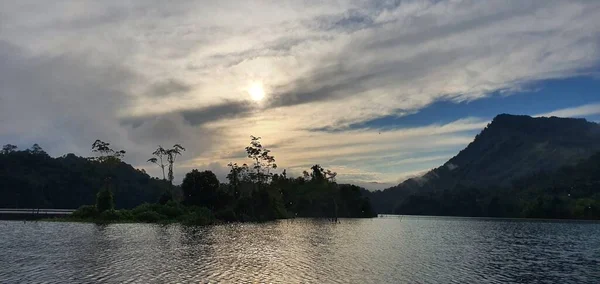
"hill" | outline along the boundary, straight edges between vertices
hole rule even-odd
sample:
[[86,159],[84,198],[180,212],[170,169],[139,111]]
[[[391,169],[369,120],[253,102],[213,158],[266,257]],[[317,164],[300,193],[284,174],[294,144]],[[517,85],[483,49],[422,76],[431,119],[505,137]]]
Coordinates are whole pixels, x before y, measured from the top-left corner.
[[56,158],[51,157],[41,150],[9,151],[5,151],[0,154],[0,208],[77,208],[82,205],[95,203],[97,193],[104,181],[106,176],[112,176],[116,204],[116,208],[131,208],[145,202],[156,202],[168,186],[167,182],[152,178],[144,172],[136,169],[130,165],[122,162],[111,170],[102,164],[73,154],[69,154]]
[[374,192],[370,197],[377,212],[391,213],[409,196],[414,193],[435,192],[460,188],[510,188],[515,180],[537,173],[553,172],[564,166],[572,166],[600,151],[600,125],[581,119],[550,117],[537,118],[504,114],[495,117],[491,123],[463,150],[444,164],[421,177],[410,179],[394,187],[381,191]]

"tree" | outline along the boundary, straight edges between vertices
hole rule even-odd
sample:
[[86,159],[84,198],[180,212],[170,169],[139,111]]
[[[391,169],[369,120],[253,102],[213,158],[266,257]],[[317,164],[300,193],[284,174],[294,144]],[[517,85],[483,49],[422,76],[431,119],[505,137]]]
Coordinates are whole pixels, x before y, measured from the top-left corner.
[[19,148],[16,146],[11,144],[7,144],[3,146],[1,151],[0,152],[2,154],[6,155],[16,151]]
[[96,140],[92,146],[92,152],[100,155],[90,159],[103,163],[108,163],[112,164],[120,162],[124,156],[126,152],[123,150],[114,150],[110,147],[110,143],[101,141],[102,140]]
[[219,181],[214,173],[208,170],[201,172],[195,169],[186,174],[181,186],[184,194],[184,200],[186,204],[193,205],[211,207],[215,202],[218,195],[218,190],[220,185]]
[[36,142],[30,149],[30,153],[34,154],[35,155],[47,155],[47,153],[43,150],[41,146],[39,146]]
[[181,151],[185,151],[185,148],[183,147],[179,144],[175,144],[172,149],[167,149],[165,153],[166,153],[167,160],[169,164],[169,169],[168,173],[169,181],[172,185],[174,177],[173,168],[173,167],[175,160],[178,155],[181,155]]
[[112,183],[111,172],[114,167],[120,163],[126,152],[123,150],[115,150],[110,147],[110,143],[99,140],[96,140],[92,146],[92,152],[100,155],[99,157],[91,158],[91,160],[96,161],[100,163],[108,166],[109,175],[104,179],[105,183],[102,189],[98,192],[97,197],[97,210],[101,212],[115,208],[114,207],[114,200],[112,190]]
[[166,180],[165,175],[165,158],[168,165],[168,181],[172,184],[174,177],[173,166],[175,162],[177,156],[180,155],[182,151],[186,149],[179,144],[175,144],[171,149],[166,149],[159,145],[157,149],[151,154],[157,157],[150,158],[147,162],[153,163],[157,165],[161,168],[164,180]]
[[268,182],[271,175],[271,169],[276,169],[277,167],[274,156],[269,154],[271,151],[263,147],[260,141],[261,137],[251,136],[251,141],[250,146],[246,147],[247,156],[253,160],[253,168],[254,172],[251,173],[250,177],[259,184],[263,183]]
[[96,208],[100,213],[105,211],[114,209],[114,198],[112,192],[109,188],[104,188],[98,192],[96,199]]
[[233,193],[233,194],[236,199],[240,197],[240,186],[243,181],[247,181],[248,177],[248,173],[249,171],[246,163],[239,167],[237,163],[229,163],[228,165],[231,169],[229,174],[225,177],[229,180],[229,184]]
[[167,156],[167,151],[161,146],[159,145],[157,149],[151,154],[157,157],[150,158],[147,162],[149,162],[153,163],[157,165],[161,168],[163,176],[163,180],[166,180],[165,171],[165,166],[163,157]]
[[[319,165],[317,164],[311,167],[312,172],[310,175],[312,181],[324,181],[335,182],[335,179],[337,175],[337,173],[332,171],[328,169],[326,170]],[[306,176],[308,175],[307,171],[304,175]]]

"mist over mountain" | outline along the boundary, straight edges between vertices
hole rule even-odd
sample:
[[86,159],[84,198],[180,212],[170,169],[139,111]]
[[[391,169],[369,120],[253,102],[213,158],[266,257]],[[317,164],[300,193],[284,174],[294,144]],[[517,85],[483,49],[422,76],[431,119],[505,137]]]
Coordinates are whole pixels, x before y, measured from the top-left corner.
[[464,149],[444,164],[419,177],[409,179],[396,186],[372,194],[371,199],[377,212],[393,212],[402,200],[415,192],[432,192],[462,188],[509,188],[515,180],[537,173],[549,173],[566,166],[572,166],[600,151],[600,125],[583,119],[548,117],[534,117],[518,115],[501,114],[495,117],[491,123]]

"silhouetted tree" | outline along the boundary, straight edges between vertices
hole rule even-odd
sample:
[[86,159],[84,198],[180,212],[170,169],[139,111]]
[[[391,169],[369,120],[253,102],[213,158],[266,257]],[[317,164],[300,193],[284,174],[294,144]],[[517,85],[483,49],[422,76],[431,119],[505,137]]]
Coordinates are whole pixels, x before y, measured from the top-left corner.
[[110,143],[101,141],[102,140],[96,140],[92,146],[92,152],[97,154],[100,156],[91,158],[91,159],[102,163],[106,163],[115,164],[120,162],[126,153],[126,151],[122,150],[114,150],[110,147]]
[[96,207],[98,211],[100,213],[105,211],[114,209],[114,198],[112,192],[109,188],[104,188],[98,192],[96,200]]
[[[311,167],[312,173],[310,174],[311,180],[316,181],[324,181],[335,182],[335,179],[337,175],[337,173],[332,171],[328,169],[326,170],[319,165],[317,164]],[[306,172],[305,176],[309,174],[307,173]]]
[[30,148],[30,152],[35,155],[47,155],[47,153],[43,150],[41,146],[40,146],[36,143]]
[[120,163],[126,152],[123,150],[115,150],[110,147],[110,143],[99,140],[96,140],[92,146],[92,152],[99,154],[99,156],[91,159],[107,166],[109,173],[107,177],[105,177],[105,182],[103,188],[98,192],[96,204],[98,211],[101,212],[114,208],[114,199],[112,189],[113,186],[112,181],[112,175],[115,167]]
[[176,158],[179,155],[181,155],[181,152],[186,150],[179,144],[175,144],[172,148],[165,151],[168,163],[169,163],[168,175],[169,181],[172,185],[173,184],[174,174],[174,169],[173,169]]
[[243,182],[248,182],[248,174],[249,170],[247,164],[240,166],[236,163],[230,163],[227,165],[231,168],[229,173],[226,178],[228,179],[231,190],[235,198],[240,198],[240,187]]
[[260,141],[261,137],[251,136],[250,146],[246,147],[247,156],[253,160],[253,166],[252,164],[253,172],[249,174],[253,180],[259,184],[263,183],[268,182],[271,176],[271,169],[276,169],[277,167],[274,156],[270,155],[271,151],[263,147]]
[[154,164],[158,165],[161,170],[162,170],[163,180],[166,180],[165,171],[165,165],[163,157],[167,157],[167,152],[163,147],[159,145],[157,149],[151,154],[157,157],[155,157],[148,159],[148,162],[154,163]]
[[0,152],[1,154],[5,154],[6,155],[16,151],[19,148],[16,146],[11,144],[7,144],[3,146],[1,151]]
[[212,205],[216,200],[220,184],[216,176],[213,172],[207,170],[202,172],[195,169],[186,174],[181,186],[184,196],[184,200],[187,205],[195,205],[200,206],[213,207]]

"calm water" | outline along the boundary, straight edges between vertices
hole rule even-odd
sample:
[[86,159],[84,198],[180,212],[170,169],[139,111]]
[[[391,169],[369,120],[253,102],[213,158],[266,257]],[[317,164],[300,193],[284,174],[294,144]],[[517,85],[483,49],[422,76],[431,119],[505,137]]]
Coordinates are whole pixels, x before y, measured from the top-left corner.
[[600,283],[600,223],[548,222],[446,218],[405,217],[358,220],[344,218],[339,225],[320,220],[287,220],[261,224],[242,224],[189,228],[173,225],[120,224],[101,226],[92,224],[0,221],[0,283],[38,282],[61,283],[154,283],[195,282],[356,283]]

